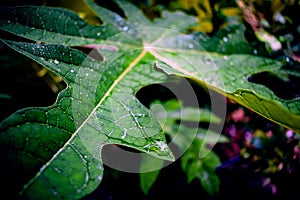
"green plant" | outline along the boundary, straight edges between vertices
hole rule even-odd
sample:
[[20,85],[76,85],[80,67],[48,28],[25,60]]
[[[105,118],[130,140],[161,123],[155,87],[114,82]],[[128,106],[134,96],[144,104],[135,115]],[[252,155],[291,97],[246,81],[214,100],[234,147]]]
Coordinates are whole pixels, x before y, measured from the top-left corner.
[[[0,28],[9,33],[9,36],[3,34],[1,41],[8,46],[35,61],[61,77],[68,85],[66,89],[60,92],[55,103],[51,107],[21,109],[0,123],[0,142],[2,166],[3,180],[6,186],[5,192],[12,196],[18,195],[29,198],[81,198],[95,190],[102,180],[103,172],[103,164],[101,151],[105,144],[115,144],[129,147],[161,159],[172,161],[175,159],[167,144],[163,130],[155,116],[135,96],[140,89],[147,85],[168,82],[172,76],[183,77],[219,93],[277,123],[298,132],[300,128],[299,119],[300,100],[293,98],[288,100],[278,97],[274,92],[264,85],[252,83],[247,78],[263,72],[288,76],[300,76],[295,72],[285,68],[285,62],[249,54],[253,51],[242,35],[244,26],[229,27],[211,38],[201,34],[192,33],[186,34],[189,27],[197,23],[197,19],[179,12],[163,12],[161,18],[150,21],[136,7],[125,1],[115,1],[124,12],[126,19],[117,14],[90,1],[85,1],[102,21],[102,25],[91,25],[69,10],[59,8],[28,6],[9,8],[1,8]],[[94,52],[88,55],[77,49],[87,48]],[[207,155],[211,149],[203,149],[202,154]],[[191,147],[199,147],[197,139]],[[188,169],[183,156],[183,168]],[[166,127],[174,127],[174,121]],[[172,136],[172,131],[164,130]],[[213,143],[217,142],[219,138],[214,138]],[[224,108],[219,108],[222,114]],[[13,174],[7,172],[13,170]]]
[[[215,172],[215,168],[221,164],[217,155],[212,151],[203,158],[199,157],[199,153],[203,147],[210,150],[209,145],[217,141],[219,142],[229,142],[226,138],[213,131],[208,131],[202,128],[196,127],[178,122],[193,122],[220,123],[221,119],[204,109],[197,109],[193,107],[182,106],[180,102],[172,100],[165,102],[153,102],[151,108],[152,111],[158,120],[160,121],[164,131],[172,140],[175,145],[179,148],[179,153],[181,155],[181,164],[183,171],[187,174],[188,183],[195,179],[198,179],[209,194],[213,196],[217,194],[219,189],[219,180]],[[163,168],[163,160],[152,157],[147,155],[143,155],[141,165],[141,171],[145,171],[147,173],[140,173],[141,187],[146,194],[156,180],[156,179],[160,172],[160,169]],[[161,105],[165,109],[160,109]]]

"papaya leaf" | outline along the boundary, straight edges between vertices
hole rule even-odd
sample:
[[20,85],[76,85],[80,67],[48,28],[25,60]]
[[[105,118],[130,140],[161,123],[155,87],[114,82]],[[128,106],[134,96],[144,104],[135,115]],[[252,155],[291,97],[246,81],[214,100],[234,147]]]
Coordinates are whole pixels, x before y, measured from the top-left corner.
[[[2,162],[3,193],[13,196],[18,195],[22,198],[79,199],[92,192],[101,183],[103,172],[103,163],[101,155],[102,147],[107,144],[115,144],[127,146],[161,159],[175,160],[166,143],[162,129],[153,115],[135,96],[136,92],[145,85],[165,82],[169,74],[191,79],[232,99],[271,120],[299,132],[299,100],[295,99],[289,101],[278,98],[268,87],[248,82],[248,77],[256,73],[281,69],[284,63],[261,57],[236,54],[227,55],[218,53],[206,52],[204,48],[189,35],[184,34],[188,28],[197,24],[197,19],[179,12],[163,12],[162,17],[152,22],[143,16],[139,10],[125,1],[117,1],[118,5],[124,9],[127,19],[99,6],[90,0],[85,1],[104,23],[98,26],[88,24],[71,11],[59,8],[28,6],[9,8],[1,8],[0,29],[21,37],[17,40],[6,37],[1,39],[8,46],[44,66],[62,78],[69,86],[58,95],[56,103],[51,106],[43,108],[26,108],[11,115],[0,124],[0,148]],[[89,55],[76,50],[73,46],[82,46],[93,49]],[[94,59],[92,54],[96,52],[101,55],[101,59]],[[26,37],[26,42],[22,41]]]

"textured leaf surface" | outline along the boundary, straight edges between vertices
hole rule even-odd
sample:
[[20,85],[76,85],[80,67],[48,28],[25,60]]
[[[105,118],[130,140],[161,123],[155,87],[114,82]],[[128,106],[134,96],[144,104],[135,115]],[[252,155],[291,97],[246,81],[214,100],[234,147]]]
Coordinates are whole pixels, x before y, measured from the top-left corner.
[[[161,128],[150,112],[135,98],[135,93],[143,86],[166,81],[167,77],[161,70],[167,73],[192,79],[217,91],[273,121],[298,131],[300,130],[300,111],[299,100],[295,99],[287,101],[279,98],[267,87],[249,82],[248,77],[259,72],[276,71],[282,67],[282,63],[273,60],[255,56],[234,54],[209,53],[190,35],[180,34],[197,23],[197,19],[178,12],[163,12],[162,17],[152,22],[146,19],[138,9],[124,1],[118,1],[118,5],[123,8],[128,20],[87,0],[88,4],[104,23],[100,26],[89,25],[72,12],[63,9],[31,6],[8,8],[1,8],[0,28],[13,34],[35,41],[35,43],[3,40],[10,47],[34,60],[63,78],[68,84],[67,89],[60,93],[55,104],[46,108],[30,108],[19,111],[2,122],[0,126],[1,158],[5,163],[2,170],[6,187],[13,188],[11,195],[17,194],[33,198],[43,197],[56,198],[80,198],[93,191],[101,181],[103,172],[103,165],[101,157],[101,150],[104,144],[119,144],[134,148],[159,158],[172,160],[173,156],[167,146]],[[96,49],[101,54],[103,61],[95,60],[71,47],[83,46]],[[7,178],[14,181],[6,182]],[[15,173],[9,174],[12,169]]]
[[41,9],[41,7],[35,6],[22,6],[22,7],[0,8],[0,25],[1,29],[32,40],[50,43],[71,45],[74,46],[89,43],[98,43],[101,39],[105,39],[119,32],[118,30],[110,24],[101,26],[95,26],[88,24],[84,21],[76,14],[69,10],[58,8],[53,8]]

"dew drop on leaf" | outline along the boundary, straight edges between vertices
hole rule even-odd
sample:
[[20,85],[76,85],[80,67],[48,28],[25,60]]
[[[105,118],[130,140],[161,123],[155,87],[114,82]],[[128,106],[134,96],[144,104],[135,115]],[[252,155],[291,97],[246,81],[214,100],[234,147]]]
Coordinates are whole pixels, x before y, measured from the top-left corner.
[[212,64],[212,60],[209,58],[208,57],[205,61],[206,66],[207,65],[211,65]]
[[228,38],[227,37],[223,37],[223,41],[226,42],[228,42]]
[[125,138],[127,134],[127,130],[125,129],[122,136],[121,135],[121,139],[124,139]]
[[209,177],[207,172],[204,172],[202,176],[202,180],[207,180],[208,178]]
[[155,143],[157,144],[157,145],[161,151],[166,151],[164,150],[168,147],[167,146],[164,142],[159,141]]

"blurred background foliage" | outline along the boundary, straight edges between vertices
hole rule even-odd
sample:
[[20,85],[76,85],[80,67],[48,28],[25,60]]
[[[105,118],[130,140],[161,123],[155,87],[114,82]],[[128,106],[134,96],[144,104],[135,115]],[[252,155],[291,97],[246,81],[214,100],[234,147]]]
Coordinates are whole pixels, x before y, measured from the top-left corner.
[[[204,190],[199,181],[195,180],[188,182],[186,176],[180,167],[180,163],[176,162],[161,172],[156,183],[146,197],[139,188],[139,177],[134,174],[121,173],[107,167],[104,180],[99,189],[85,199],[121,199],[128,197],[132,199],[158,199],[175,197],[181,193],[189,197],[194,195],[203,199],[250,199],[255,197],[278,199],[298,199],[297,184],[293,184],[300,178],[300,153],[299,136],[292,131],[279,126],[228,100],[227,116],[222,134],[229,138],[229,142],[220,143],[214,147],[214,151],[219,157],[222,164],[216,169],[220,182],[219,196],[213,198]],[[253,48],[253,54],[266,56],[275,59],[285,60],[288,66],[286,70],[295,69],[300,73],[300,22],[300,1],[293,0],[175,0],[130,0],[136,5],[151,19],[159,17],[162,10],[180,10],[197,17],[199,22],[198,26],[192,28],[191,32],[196,34],[200,32],[208,36],[213,36],[221,29],[232,25],[243,24],[246,28],[244,36]],[[21,108],[35,106],[45,106],[53,104],[59,91],[66,87],[65,83],[60,78],[36,63],[0,44],[0,120],[4,119],[13,112]],[[96,17],[81,0],[72,1],[68,0],[25,0],[21,1],[14,0],[10,1],[1,1],[0,6],[34,5],[53,6],[72,9],[88,22],[94,24],[101,24],[101,20]],[[288,78],[284,84],[288,85],[294,96],[300,97],[300,91],[299,76],[295,76],[294,80]],[[99,4],[122,14],[112,1],[105,1],[97,0]],[[202,102],[207,100],[207,93],[198,87]],[[273,79],[266,79],[271,88]],[[267,77],[260,76],[255,79],[264,79]],[[165,95],[158,91],[157,95]]]

